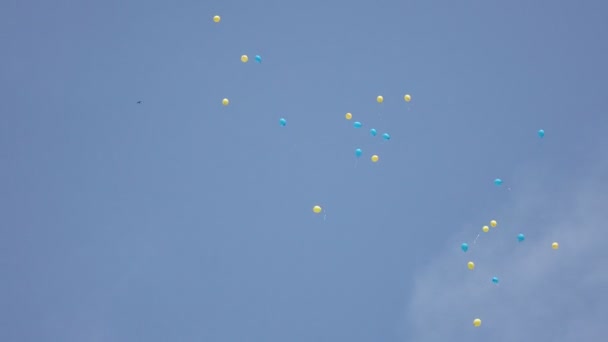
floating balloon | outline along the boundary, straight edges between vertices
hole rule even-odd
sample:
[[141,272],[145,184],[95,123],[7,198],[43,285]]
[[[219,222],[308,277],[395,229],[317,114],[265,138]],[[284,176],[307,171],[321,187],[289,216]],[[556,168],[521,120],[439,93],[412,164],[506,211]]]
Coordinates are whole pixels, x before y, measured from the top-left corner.
[[475,266],[475,264],[471,261],[470,260],[467,264],[468,269],[470,270],[474,270]]
[[495,220],[491,220],[490,222],[490,226],[492,227],[496,227],[497,225],[497,221]]
[[543,138],[545,135],[545,131],[542,129],[540,129],[537,133],[540,138]]
[[481,325],[481,320],[478,318],[477,318],[473,320],[473,323],[474,327],[480,327]]
[[559,244],[557,242],[553,242],[552,245],[552,249],[557,250],[559,248]]
[[498,284],[499,283],[499,279],[496,277],[494,277],[493,276],[492,281],[494,284]]
[[351,120],[352,118],[352,114],[350,113],[346,113],[345,116],[346,120]]
[[285,120],[287,119],[281,118],[279,121],[280,125],[282,126],[286,126],[287,121]]
[[467,243],[462,243],[461,248],[461,249],[463,252],[467,252],[469,247]]
[[219,23],[221,19],[222,18],[218,15],[216,15],[213,17],[213,21],[216,23]]
[[489,231],[489,227],[487,226],[483,226],[482,229],[483,232],[487,233]]
[[497,186],[499,186],[503,184],[503,181],[499,178],[498,178],[494,180],[494,184]]
[[358,122],[354,122],[353,126],[356,128],[360,128],[362,127],[362,123],[357,121]]
[[224,106],[228,106],[229,104],[229,100],[226,98],[225,97],[222,101],[222,103]]
[[362,150],[359,148],[358,147],[355,151],[355,155],[356,157],[360,157],[362,154]]
[[371,136],[376,136],[377,134],[377,130],[373,128],[369,130],[371,131],[370,132]]
[[316,205],[313,208],[313,212],[317,214],[321,213],[322,209],[320,206]]
[[373,155],[371,158],[371,161],[375,163],[378,162],[379,158],[377,155]]
[[255,57],[255,61],[258,63],[261,63],[262,61],[262,57],[260,55],[256,55]]
[[379,103],[383,103],[383,96],[378,96],[377,99],[378,104]]
[[388,141],[389,139],[390,141],[390,135],[388,133],[384,133],[383,135],[383,139]]
[[408,94],[407,93],[404,97],[404,99],[406,102],[410,102],[411,100],[411,96]]
[[243,55],[241,56],[241,60],[243,63],[247,63],[248,61],[248,57],[247,55]]
[[517,238],[519,242],[521,242],[525,240],[525,238],[524,234],[520,234],[522,233],[518,234]]

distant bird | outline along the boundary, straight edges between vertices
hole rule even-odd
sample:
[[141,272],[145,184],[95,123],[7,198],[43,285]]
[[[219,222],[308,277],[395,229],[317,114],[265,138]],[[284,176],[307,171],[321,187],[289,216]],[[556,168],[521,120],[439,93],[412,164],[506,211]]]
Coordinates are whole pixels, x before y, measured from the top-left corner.
[[142,104],[142,103],[141,99],[140,101],[137,101],[137,104]]

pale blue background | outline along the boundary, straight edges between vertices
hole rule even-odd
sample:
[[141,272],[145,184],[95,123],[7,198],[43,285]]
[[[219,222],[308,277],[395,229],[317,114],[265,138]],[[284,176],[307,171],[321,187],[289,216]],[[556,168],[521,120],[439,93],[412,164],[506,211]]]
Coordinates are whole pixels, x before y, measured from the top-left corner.
[[[465,297],[432,304],[435,295],[454,288],[465,271],[464,265],[453,280],[439,271],[426,281],[437,289],[415,307],[421,274],[432,269],[434,260],[455,260],[461,241],[471,241],[488,219],[511,220],[507,206],[520,207],[518,198],[539,186],[553,205],[546,208],[547,215],[568,210],[572,187],[606,162],[607,2],[603,1],[302,1],[37,1],[4,0],[0,5],[0,271],[0,341],[443,341],[447,338],[504,341],[502,331],[518,331],[530,341],[576,340],[559,333],[546,339],[538,333],[569,324],[564,315],[526,329],[517,329],[528,309],[513,313],[510,326],[486,313],[483,329],[473,330],[471,320],[496,303],[489,301],[472,312]],[[511,242],[520,231],[527,233],[527,248],[546,235],[545,249],[554,238],[538,214],[502,240]],[[390,143],[368,136],[370,127],[392,134]],[[455,327],[443,335],[429,331],[449,322]],[[600,307],[588,323],[605,318],[606,309]],[[355,165],[354,148],[362,148],[365,154]],[[581,286],[568,287],[585,297],[591,293]],[[311,207],[322,204],[326,214],[313,215]],[[491,183],[498,176],[506,182],[501,189]],[[381,157],[376,165],[368,160],[373,152]],[[605,206],[587,210],[604,216]],[[356,119],[365,125],[358,131],[351,126]],[[566,306],[552,311],[591,309]],[[546,139],[536,137],[539,128],[546,129]],[[246,65],[238,60],[243,53],[251,57]],[[264,57],[261,65],[252,61],[256,53]],[[231,99],[230,107],[220,106],[223,97]],[[560,253],[568,253],[568,242],[563,240]],[[221,24],[212,23],[214,14],[222,15]],[[288,119],[286,128],[277,124],[280,117]],[[347,111],[355,116],[350,123],[343,118]],[[409,104],[402,101],[405,93],[413,94]],[[376,95],[384,95],[384,104],[375,103]],[[502,274],[501,290],[510,287]],[[598,171],[598,185],[606,175]],[[602,229],[594,239],[606,238]]]

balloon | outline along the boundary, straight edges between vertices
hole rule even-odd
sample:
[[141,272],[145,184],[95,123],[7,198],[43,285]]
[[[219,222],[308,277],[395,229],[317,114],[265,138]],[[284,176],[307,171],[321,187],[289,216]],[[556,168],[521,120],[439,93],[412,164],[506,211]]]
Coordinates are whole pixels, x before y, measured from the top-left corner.
[[255,57],[255,61],[258,63],[261,63],[262,61],[262,57],[260,55],[256,55]]
[[498,284],[499,280],[497,277],[493,277],[492,280],[492,281],[494,284]]
[[371,161],[375,163],[378,162],[379,158],[377,155],[373,155],[371,158]]
[[345,116],[346,120],[351,120],[352,118],[352,114],[350,113],[346,113]]
[[355,153],[356,157],[360,157],[362,154],[362,150],[359,148],[358,147],[355,151]]
[[495,227],[497,226],[497,222],[496,220],[492,220],[491,222],[490,220],[490,225],[491,227]]
[[503,181],[500,179],[498,178],[494,180],[494,184],[497,186],[498,186],[502,185]]
[[559,248],[559,244],[557,242],[553,242],[552,244],[552,248],[555,250],[557,250]]
[[222,18],[218,15],[216,15],[213,17],[213,21],[216,23],[219,23],[221,19]]
[[475,268],[475,264],[471,261],[470,260],[467,264],[467,266],[469,270],[473,270]]
[[383,139],[388,141],[389,139],[390,141],[390,135],[388,133],[384,133],[383,135]]
[[246,55],[242,55],[241,57],[241,61],[244,63],[248,62],[248,56]]
[[537,133],[540,138],[543,138],[545,135],[545,131],[542,129],[540,129]]
[[525,238],[524,234],[520,234],[522,233],[518,234],[517,238],[519,242],[521,242],[525,240]]
[[487,226],[483,226],[482,229],[483,232],[487,233],[489,231],[489,227]]
[[475,318],[477,319],[474,319],[473,323],[474,327],[480,327],[481,324],[481,320],[479,318]]
[[316,205],[313,208],[313,212],[317,214],[321,213],[322,209],[320,206]]
[[408,94],[407,93],[404,97],[404,98],[406,102],[410,102],[411,100],[411,96]]
[[281,118],[279,121],[280,125],[282,126],[286,126],[287,121],[285,120],[287,119]]
[[378,96],[377,99],[378,104],[379,103],[383,103],[383,96]]
[[377,134],[377,130],[373,128],[371,130],[370,128],[370,133],[372,136],[376,136]]
[[224,106],[228,106],[229,104],[229,100],[226,98],[225,97],[222,101],[222,103]]
[[359,121],[355,122],[354,122],[353,126],[356,128],[361,128],[362,126],[361,122],[357,122]]
[[462,243],[461,248],[461,249],[463,252],[467,252],[469,247],[468,248],[468,244],[466,243]]

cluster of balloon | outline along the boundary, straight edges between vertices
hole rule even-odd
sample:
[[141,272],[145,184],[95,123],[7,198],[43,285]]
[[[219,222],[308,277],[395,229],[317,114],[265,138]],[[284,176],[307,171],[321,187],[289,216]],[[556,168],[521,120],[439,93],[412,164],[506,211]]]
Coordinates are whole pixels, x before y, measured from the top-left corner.
[[[355,148],[355,155],[358,159],[364,154],[361,148]],[[377,137],[378,133],[377,129],[374,128],[370,128],[369,132],[372,137]],[[353,122],[353,127],[358,129],[363,127],[362,122],[358,121]],[[383,141],[388,141],[391,139],[391,135],[388,133],[383,133],[382,136]],[[345,114],[345,120],[353,120],[353,115],[350,111]],[[373,163],[380,161],[378,155],[374,154],[370,158]],[[384,98],[381,94],[376,97],[376,101],[381,104],[384,102]],[[410,94],[403,95],[406,102],[410,102],[412,98]]]
[[[494,228],[498,226],[498,222],[495,220],[491,220],[489,224],[482,227],[482,232],[486,233],[490,231],[490,227]],[[469,245],[466,243],[462,243],[460,247],[463,252],[469,252]],[[475,269],[475,263],[472,261],[467,261],[467,267],[470,271]],[[522,232],[517,235],[517,241],[521,243],[525,240],[525,236]],[[479,318],[474,318],[473,325],[478,328],[481,324],[481,320]],[[496,275],[491,278],[491,282],[496,285],[500,284],[499,283],[499,279]],[[553,250],[557,250],[559,247],[559,242],[553,242],[551,246]],[[501,179],[496,179],[494,184],[501,185],[497,183],[502,183]],[[476,236],[479,237],[479,234]],[[475,243],[477,239],[476,237]]]
[[[241,58],[241,62],[246,63],[249,61],[249,57],[246,55],[242,55]],[[255,61],[258,63],[261,63],[262,61],[262,57],[260,55],[256,55],[255,57]]]
[[[249,61],[249,57],[247,55],[243,54],[240,58],[241,62],[246,63]],[[221,19],[222,18],[218,15],[214,15],[213,18],[213,22],[218,23],[220,23]],[[263,58],[259,55],[255,55],[255,60],[257,63],[261,63]],[[228,106],[230,101],[226,98],[225,97],[222,101],[222,105],[224,106]]]
[[[496,220],[490,220],[489,225],[485,225],[481,228],[483,233],[487,233],[490,231],[490,227],[496,228],[498,224]],[[324,209],[319,205],[314,205],[312,209],[313,213],[318,214],[322,213]],[[463,252],[469,252],[469,244],[463,242],[460,247]],[[360,148],[355,148],[355,157],[360,158],[363,154],[363,150]],[[472,271],[475,269],[475,263],[472,261],[467,261],[467,268]],[[481,319],[476,317],[473,321],[474,327],[481,327]],[[495,186],[499,187],[503,185],[503,180],[497,177],[494,181]],[[247,63],[249,59],[248,55],[244,54],[240,56],[241,63]],[[523,242],[525,239],[524,233],[520,233],[516,236],[519,243]],[[537,131],[538,138],[545,138],[545,132],[542,128]],[[376,137],[379,133],[375,128],[371,128],[369,132],[372,137]],[[389,133],[383,133],[382,135],[383,141],[388,141],[392,138]],[[363,127],[363,124],[359,121],[355,121],[352,126],[357,129]],[[379,160],[379,157],[376,153],[371,156],[371,161],[376,164]],[[376,97],[376,102],[380,104],[384,103],[384,98],[381,94]],[[498,285],[500,279],[496,276],[492,276],[491,281],[493,284]],[[412,99],[411,94],[405,94],[403,98],[408,104]],[[354,115],[348,111],[345,115],[345,120],[352,120]],[[287,123],[286,118],[280,118],[279,121],[280,126],[285,127]],[[221,100],[223,106],[227,106],[231,103],[227,97]],[[218,23],[222,20],[218,14],[213,17],[213,22]],[[553,250],[557,250],[559,246],[558,242],[554,242],[550,245]],[[262,57],[259,55],[255,55],[255,60],[258,64],[262,62]],[[478,234],[473,244],[475,244],[480,234]]]

